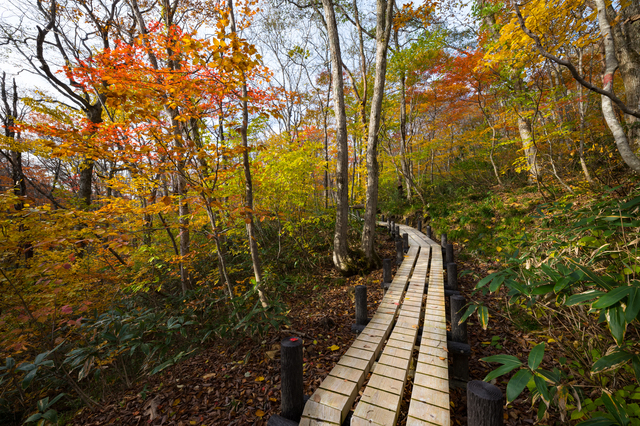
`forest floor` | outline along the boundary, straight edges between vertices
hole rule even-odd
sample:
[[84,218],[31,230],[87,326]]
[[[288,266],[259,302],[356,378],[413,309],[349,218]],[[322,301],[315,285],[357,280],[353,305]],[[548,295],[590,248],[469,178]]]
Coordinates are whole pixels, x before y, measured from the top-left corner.
[[[266,425],[268,417],[280,411],[280,384],[279,343],[284,337],[296,336],[304,339],[304,372],[305,394],[311,395],[355,339],[350,327],[354,320],[353,292],[349,289],[358,284],[368,284],[369,316],[374,314],[382,295],[380,288],[383,270],[377,270],[365,276],[342,277],[331,269],[316,272],[316,279],[311,278],[285,299],[291,310],[288,316],[292,324],[278,331],[274,330],[260,340],[250,339],[235,342],[219,341],[202,350],[199,354],[174,366],[120,394],[113,395],[97,410],[81,409],[69,424],[87,425]],[[519,355],[529,351],[526,334],[513,328],[510,321],[492,321],[486,331],[480,327],[474,315],[468,322],[469,343],[472,349],[470,360],[470,380],[482,380],[493,367],[484,362],[479,358],[500,353]],[[505,409],[505,425],[512,426],[533,424],[535,416],[528,401],[523,396]],[[466,425],[466,389],[451,389],[451,425]],[[382,234],[378,242],[378,253],[383,257],[393,258],[395,248],[391,239]],[[459,263],[458,270],[470,269],[482,276],[497,269],[497,265],[476,263],[472,264]],[[461,289],[468,301],[474,284],[471,274],[458,279]],[[405,426],[409,400],[407,396],[402,403],[398,425]],[[501,312],[499,300],[483,300],[494,312]],[[499,380],[495,383],[505,392],[506,380]],[[330,285],[317,285],[320,281]]]

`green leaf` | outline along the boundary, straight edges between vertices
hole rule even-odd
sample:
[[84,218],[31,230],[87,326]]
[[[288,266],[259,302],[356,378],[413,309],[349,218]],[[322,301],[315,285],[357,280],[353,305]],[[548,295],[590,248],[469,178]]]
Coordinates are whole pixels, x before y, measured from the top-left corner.
[[37,421],[41,419],[42,418],[42,414],[41,413],[38,413],[34,414],[25,420],[25,423],[29,423]]
[[544,342],[535,346],[531,351],[528,358],[528,365],[531,370],[536,370],[540,364],[544,356],[545,346]]
[[610,291],[614,288],[601,277],[600,277],[588,268],[586,266],[582,265],[571,259],[569,260],[572,262],[581,270],[595,283],[599,285],[603,288]]
[[616,307],[607,309],[605,312],[605,317],[609,325],[611,333],[619,346],[623,344],[626,327],[625,315],[623,310],[621,306]]
[[22,388],[25,389],[28,387],[35,377],[38,370],[37,368],[32,370],[23,378],[22,383]]
[[586,421],[578,423],[578,425],[576,426],[617,426],[618,424],[610,419],[602,417],[596,417]]
[[624,426],[628,425],[631,422],[627,414],[618,403],[617,401],[613,399],[611,395],[605,392],[604,392],[601,397],[604,404],[608,412],[616,419],[618,423]]
[[508,364],[504,365],[503,365],[492,371],[483,379],[486,382],[493,380],[495,378],[508,373],[515,369],[519,367],[519,365]]
[[640,356],[636,355],[633,358],[632,364],[634,369],[635,375],[637,380],[640,381]]
[[517,357],[503,354],[498,354],[500,355],[495,355],[487,357],[481,358],[481,361],[490,362],[495,362],[507,365],[513,365],[516,367],[522,366],[522,363]]
[[549,392],[547,387],[546,382],[543,378],[537,375],[534,376],[534,380],[536,387],[536,388],[542,397],[545,402],[550,402]]
[[490,283],[489,290],[492,292],[496,292],[500,287],[504,281],[505,280],[505,276],[503,275],[501,275],[497,277]]
[[531,294],[536,295],[540,295],[549,293],[553,291],[554,289],[554,284],[544,284],[546,285],[542,285],[535,287],[531,293]]
[[606,308],[616,303],[623,298],[628,295],[632,288],[628,286],[623,286],[615,289],[607,293],[594,302],[592,306],[595,309],[601,309]]
[[476,288],[480,288],[484,286],[492,280],[495,279],[493,278],[499,274],[500,274],[500,270],[499,272],[495,272],[489,275],[488,275],[482,279],[476,284]]
[[461,318],[461,322],[462,322],[466,321],[469,317],[470,316],[475,312],[478,307],[478,305],[473,304],[469,306],[468,306],[465,312]]
[[623,351],[619,351],[603,357],[594,363],[591,370],[594,374],[604,370],[612,368],[633,358],[633,355]]
[[625,309],[625,319],[627,323],[631,323],[638,315],[640,312],[640,288],[633,286],[635,287],[631,287],[631,291],[630,291],[627,305]]
[[486,330],[488,325],[489,316],[488,312],[488,308],[485,306],[480,306],[478,310],[478,317],[481,323],[483,329]]
[[58,414],[56,410],[52,409],[50,409],[42,415],[42,417],[52,423],[56,424],[58,420]]
[[572,295],[568,297],[565,303],[566,306],[572,306],[578,304],[588,301],[605,294],[604,292],[597,290],[590,290],[585,292],[577,294]]
[[532,373],[527,370],[523,369],[519,371],[512,377],[507,385],[506,390],[507,403],[514,401],[522,392],[531,378],[532,378]]

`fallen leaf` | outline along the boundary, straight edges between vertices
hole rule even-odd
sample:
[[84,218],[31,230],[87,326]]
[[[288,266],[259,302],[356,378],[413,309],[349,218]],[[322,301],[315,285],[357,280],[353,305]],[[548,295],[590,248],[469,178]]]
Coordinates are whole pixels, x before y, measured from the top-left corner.
[[336,345],[333,345],[328,348],[332,351],[336,351],[336,350],[340,349],[340,347]]
[[255,381],[258,382],[264,381],[266,379],[262,376],[260,376],[256,378]]
[[258,417],[263,417],[265,414],[265,412],[259,409],[255,412],[255,415]]

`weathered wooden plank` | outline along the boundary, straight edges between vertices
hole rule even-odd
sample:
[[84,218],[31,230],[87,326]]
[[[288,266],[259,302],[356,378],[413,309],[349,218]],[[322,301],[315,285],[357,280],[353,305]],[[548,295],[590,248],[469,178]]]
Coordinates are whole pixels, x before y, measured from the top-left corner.
[[443,378],[427,375],[420,373],[416,373],[414,377],[414,385],[416,385],[440,391],[444,393],[449,393],[449,385],[448,380]]
[[327,376],[323,381],[319,387],[323,389],[344,395],[349,396],[355,392],[358,383],[345,379],[339,378],[332,376]]
[[378,389],[385,390],[395,394],[398,394],[402,392],[404,386],[404,382],[393,378],[375,374],[371,378],[366,386]]
[[412,400],[416,400],[446,409],[450,408],[449,407],[449,392],[443,392],[425,387],[414,385],[412,395]]
[[369,426],[373,425],[387,426],[394,425],[397,418],[397,413],[393,411],[380,408],[361,400],[357,405],[352,418],[351,425],[354,426]]
[[366,375],[363,370],[356,369],[340,365],[336,365],[330,372],[328,377],[332,376],[341,380],[346,380],[357,383],[358,390],[362,385]]
[[412,400],[410,404],[408,414],[410,418],[414,418],[429,422],[430,423],[441,426],[450,426],[450,418],[449,409],[446,409],[424,403],[420,401]]
[[336,409],[320,403],[314,401],[310,399],[305,405],[302,416],[303,418],[307,418],[316,419],[335,424],[341,424],[344,419],[341,417],[342,413],[341,410]]

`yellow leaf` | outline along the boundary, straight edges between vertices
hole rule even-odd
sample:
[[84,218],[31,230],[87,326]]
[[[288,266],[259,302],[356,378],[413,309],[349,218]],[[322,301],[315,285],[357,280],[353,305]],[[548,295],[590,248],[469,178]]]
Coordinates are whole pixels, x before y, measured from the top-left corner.
[[548,341],[548,343],[555,343],[556,341],[555,339],[551,338],[549,338]]
[[336,350],[340,349],[340,347],[336,345],[333,345],[328,348],[332,351],[336,351]]
[[255,381],[258,382],[264,381],[266,379],[262,376],[260,376],[256,378]]
[[497,248],[496,246],[496,250],[499,252],[503,251],[502,250],[502,248],[498,246]]
[[270,401],[273,402],[277,402],[277,399],[272,397],[273,398],[269,398]]
[[259,409],[255,412],[255,415],[258,417],[263,417],[266,413],[263,411]]

